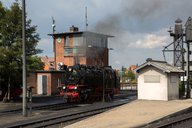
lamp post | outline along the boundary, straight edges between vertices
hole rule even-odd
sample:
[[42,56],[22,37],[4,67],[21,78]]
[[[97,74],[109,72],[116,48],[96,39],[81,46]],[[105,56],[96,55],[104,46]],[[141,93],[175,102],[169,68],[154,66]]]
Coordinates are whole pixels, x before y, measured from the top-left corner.
[[26,88],[26,82],[27,84],[26,79],[26,43],[25,45],[26,38],[25,31],[26,27],[26,23],[25,10],[25,0],[22,0],[22,42],[23,58],[23,116],[26,117],[27,115],[27,104],[26,100],[27,102],[26,91],[27,91]]

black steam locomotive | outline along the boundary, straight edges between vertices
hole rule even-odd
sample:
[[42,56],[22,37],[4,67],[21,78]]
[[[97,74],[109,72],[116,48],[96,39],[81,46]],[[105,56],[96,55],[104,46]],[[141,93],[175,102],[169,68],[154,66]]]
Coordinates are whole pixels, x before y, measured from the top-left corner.
[[97,101],[102,99],[109,100],[114,97],[113,96],[113,95],[119,93],[120,86],[119,82],[119,78],[116,74],[116,73],[110,66],[104,67],[91,66],[79,65],[75,65],[73,66],[69,66],[66,70],[65,82],[61,85],[61,88],[60,95],[62,95],[67,102],[90,102]]

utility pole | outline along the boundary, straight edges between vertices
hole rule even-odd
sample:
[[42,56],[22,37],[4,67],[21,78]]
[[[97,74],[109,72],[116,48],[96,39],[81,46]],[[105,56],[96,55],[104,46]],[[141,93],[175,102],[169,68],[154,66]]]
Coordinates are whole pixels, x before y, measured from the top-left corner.
[[25,8],[25,0],[22,0],[22,42],[23,58],[23,116],[26,117],[27,117],[27,100],[26,93],[27,89],[25,88],[27,88],[26,75],[26,34],[25,36],[26,23]]
[[190,71],[190,57],[191,53],[190,48],[190,44],[192,41],[192,18],[190,17],[189,17],[186,23],[185,27],[186,29],[185,28],[186,33],[185,31],[186,35],[186,39],[187,49],[187,69],[186,73],[187,77],[187,91],[186,98],[191,98],[191,92],[190,77],[190,73],[189,75]]
[[103,91],[102,98],[102,102],[105,102],[105,71],[103,67],[102,71],[103,69],[103,86],[102,93]]
[[189,76],[190,67],[189,63],[190,59],[190,49],[189,42],[187,42],[187,61],[186,66],[187,70],[186,71],[187,83],[187,87],[186,98],[190,98],[191,97],[191,93],[190,80],[190,74]]

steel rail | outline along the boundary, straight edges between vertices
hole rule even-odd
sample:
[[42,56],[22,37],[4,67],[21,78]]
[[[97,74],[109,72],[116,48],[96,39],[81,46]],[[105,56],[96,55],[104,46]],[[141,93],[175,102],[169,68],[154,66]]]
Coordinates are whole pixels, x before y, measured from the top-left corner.
[[38,128],[45,127],[70,121],[75,120],[82,118],[83,118],[97,114],[103,112],[107,110],[124,104],[129,102],[133,100],[133,99],[130,100],[124,101],[112,103],[110,104],[101,104],[100,106],[96,106],[92,107],[88,106],[87,108],[82,107],[80,107],[84,109],[82,109],[74,111],[68,113],[64,112],[60,112],[59,114],[53,114],[48,116],[48,115],[42,118],[37,118],[34,120],[28,120],[17,122],[18,123],[9,124],[1,126],[2,127],[11,128],[20,127],[24,128],[25,127],[29,127]]
[[[58,109],[56,110],[62,109],[66,109],[74,107],[77,107],[77,104],[72,104],[62,103],[58,103],[56,104],[43,105],[37,106],[32,106],[32,109],[35,110],[43,110],[48,109],[49,110],[53,110]],[[9,114],[17,114],[21,112],[23,110],[20,108],[16,108],[18,109],[14,109],[8,110],[0,111],[0,117],[3,116],[5,116]]]
[[190,113],[186,113],[178,115],[172,117],[168,117],[164,119],[159,119],[161,120],[157,121],[154,123],[149,124],[144,127],[145,128],[191,128],[192,126],[192,112],[188,112]]
[[[41,110],[48,109],[52,110],[50,109],[56,110],[54,109],[60,110],[57,108],[61,107],[61,109],[66,109],[70,107],[71,107],[75,106],[74,107],[78,105],[77,103],[56,103],[54,104],[38,105],[32,105],[32,110]],[[9,114],[18,113],[22,111],[22,108],[14,108],[16,109],[4,110],[0,111],[0,117],[4,115]],[[127,97],[136,95],[135,91],[133,94],[125,94],[114,96],[113,101],[117,99],[122,99]]]

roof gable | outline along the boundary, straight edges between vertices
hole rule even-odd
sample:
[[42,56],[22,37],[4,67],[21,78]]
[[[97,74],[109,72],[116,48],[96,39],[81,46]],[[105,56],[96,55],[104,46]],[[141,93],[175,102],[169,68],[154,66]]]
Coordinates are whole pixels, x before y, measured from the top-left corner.
[[174,65],[168,64],[168,63],[164,61],[159,61],[150,59],[146,59],[148,60],[143,64],[139,66],[139,67],[135,69],[137,73],[144,68],[149,67],[147,66],[152,66],[164,72],[169,73],[183,73],[185,72],[177,67],[172,66]]

